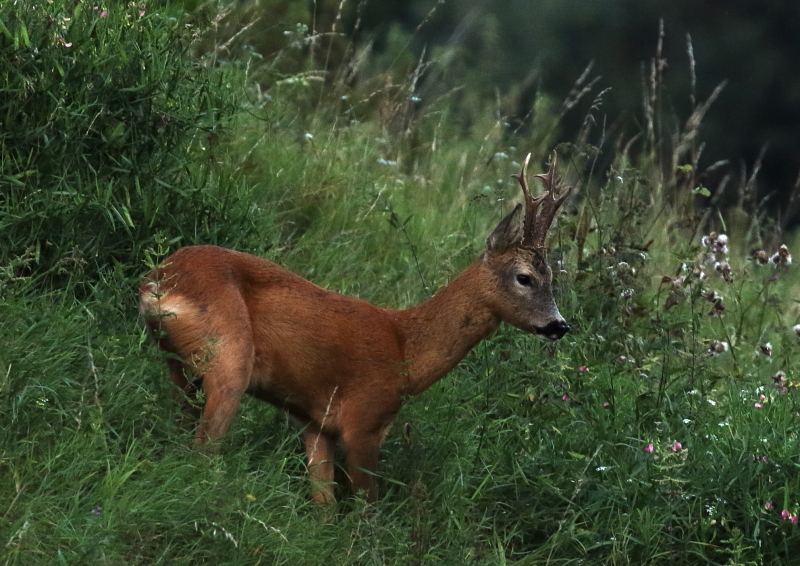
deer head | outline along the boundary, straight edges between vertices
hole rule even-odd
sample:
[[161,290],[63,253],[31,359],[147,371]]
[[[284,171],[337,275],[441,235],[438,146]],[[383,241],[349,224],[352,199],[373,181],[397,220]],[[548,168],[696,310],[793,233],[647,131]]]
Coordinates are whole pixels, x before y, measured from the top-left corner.
[[495,307],[498,316],[503,320],[523,330],[534,333],[550,340],[560,339],[569,330],[569,326],[560,314],[552,295],[552,272],[547,263],[545,241],[548,231],[557,211],[572,189],[567,187],[561,196],[557,196],[560,182],[556,172],[556,153],[553,152],[548,173],[535,175],[544,182],[546,192],[538,197],[533,197],[528,187],[526,172],[531,155],[525,158],[521,172],[513,177],[520,183],[525,199],[525,216],[521,226],[517,219],[523,204],[519,204],[500,223],[487,239],[484,260],[496,277],[496,284],[500,291]]

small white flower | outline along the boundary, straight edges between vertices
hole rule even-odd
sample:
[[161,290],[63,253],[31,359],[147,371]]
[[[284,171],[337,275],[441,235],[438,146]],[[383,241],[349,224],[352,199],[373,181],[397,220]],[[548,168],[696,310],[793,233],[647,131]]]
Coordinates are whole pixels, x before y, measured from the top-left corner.
[[800,336],[800,324],[796,324],[798,325],[793,326],[792,330],[798,335]]
[[789,252],[788,248],[784,243],[779,248],[777,252],[769,260],[776,265],[790,265],[792,260],[791,254]]
[[726,342],[714,340],[711,343],[706,353],[710,355],[717,355],[727,351],[729,347],[728,343]]
[[727,281],[730,280],[731,272],[731,267],[727,261],[720,262],[714,262],[714,269],[719,273],[720,277]]
[[312,140],[314,136],[310,133],[305,133],[304,136],[305,139],[308,140]]

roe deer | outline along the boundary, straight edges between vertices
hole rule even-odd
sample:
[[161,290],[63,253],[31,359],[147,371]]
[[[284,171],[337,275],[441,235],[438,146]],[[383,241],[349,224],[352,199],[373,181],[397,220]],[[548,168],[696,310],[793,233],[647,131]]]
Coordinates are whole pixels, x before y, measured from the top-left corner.
[[551,294],[552,273],[545,260],[545,240],[549,226],[570,189],[557,199],[556,156],[554,152],[548,173],[535,176],[545,181],[546,193],[534,199],[527,186],[528,155],[517,178],[522,188],[526,203],[523,227],[518,221],[520,203],[493,230],[480,257],[425,303],[403,310],[381,309],[364,301],[321,288],[274,263],[244,253],[213,246],[192,246],[179,249],[154,270],[140,287],[140,309],[160,348],[174,355],[166,361],[185,411],[200,379],[206,398],[194,444],[219,440],[227,431],[244,393],[286,409],[302,426],[314,502],[333,502],[334,450],[337,440],[342,442],[353,492],[365,491],[368,502],[376,501],[379,449],[387,429],[406,396],[419,394],[448,373],[476,344],[493,332],[502,321],[553,341],[561,338],[569,329]]

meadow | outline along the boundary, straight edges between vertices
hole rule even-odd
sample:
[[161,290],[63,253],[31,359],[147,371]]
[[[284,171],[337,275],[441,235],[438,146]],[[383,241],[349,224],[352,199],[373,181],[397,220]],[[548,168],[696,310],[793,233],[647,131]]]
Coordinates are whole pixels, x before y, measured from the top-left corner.
[[[470,78],[442,77],[443,89],[418,99],[427,65],[404,54],[370,60],[355,47],[341,70],[321,72],[310,53],[328,44],[286,15],[282,47],[267,60],[248,44],[258,28],[241,24],[247,13],[115,5],[55,0],[30,6],[9,2],[0,7],[3,88],[0,92],[0,458],[0,564],[270,564],[758,565],[800,563],[800,448],[798,441],[800,336],[797,269],[790,261],[797,240],[753,198],[758,168],[733,171],[708,188],[709,165],[702,166],[702,117],[716,94],[707,92],[685,117],[661,113],[659,73],[648,74],[641,133],[631,140],[599,135],[603,95],[581,77],[567,102],[538,97],[529,128],[511,127],[495,100],[472,93]],[[218,457],[191,450],[191,434],[178,432],[164,356],[149,344],[138,315],[136,289],[147,270],[183,244],[215,243],[269,258],[321,286],[392,308],[406,308],[429,297],[482,252],[487,234],[522,196],[513,175],[532,151],[531,176],[541,171],[556,148],[564,182],[576,188],[551,232],[549,259],[555,274],[554,295],[572,331],[553,344],[505,326],[478,345],[448,376],[404,405],[381,451],[380,501],[371,508],[348,492],[344,471],[337,472],[339,502],[330,509],[310,505],[302,442],[284,412],[250,398],[243,403]],[[587,103],[585,127],[574,141],[555,145],[560,117],[578,103]],[[736,196],[723,208],[719,194]]]

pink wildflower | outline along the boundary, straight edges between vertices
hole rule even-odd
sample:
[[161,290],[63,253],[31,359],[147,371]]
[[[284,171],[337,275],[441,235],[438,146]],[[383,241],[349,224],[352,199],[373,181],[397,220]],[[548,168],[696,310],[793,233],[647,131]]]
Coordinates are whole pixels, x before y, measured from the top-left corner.
[[774,508],[772,501],[767,501],[765,504],[765,509],[766,509],[770,510]]
[[578,369],[579,372],[587,372],[589,371],[588,367],[584,365],[585,366],[580,366]]
[[676,442],[673,443],[672,448],[673,452],[677,452],[681,450],[682,449],[682,445],[681,443],[676,441]]
[[608,402],[603,402],[603,407],[609,407],[610,405],[610,403]]
[[568,395],[566,394],[565,394],[561,396],[561,400],[564,401],[568,401],[570,399]]
[[781,518],[784,520],[786,520],[790,518],[790,514],[789,511],[784,509],[781,513]]
[[102,10],[100,14],[100,18],[104,18],[108,16],[108,10],[104,10],[106,9]]
[[798,517],[795,515],[793,515],[789,517],[790,522],[794,523],[792,524],[797,524],[798,520]]
[[762,407],[762,404],[757,402],[755,403],[754,404],[754,408],[759,409],[763,408]]
[[652,443],[650,443],[644,448],[645,452],[651,453],[654,451],[654,447]]

